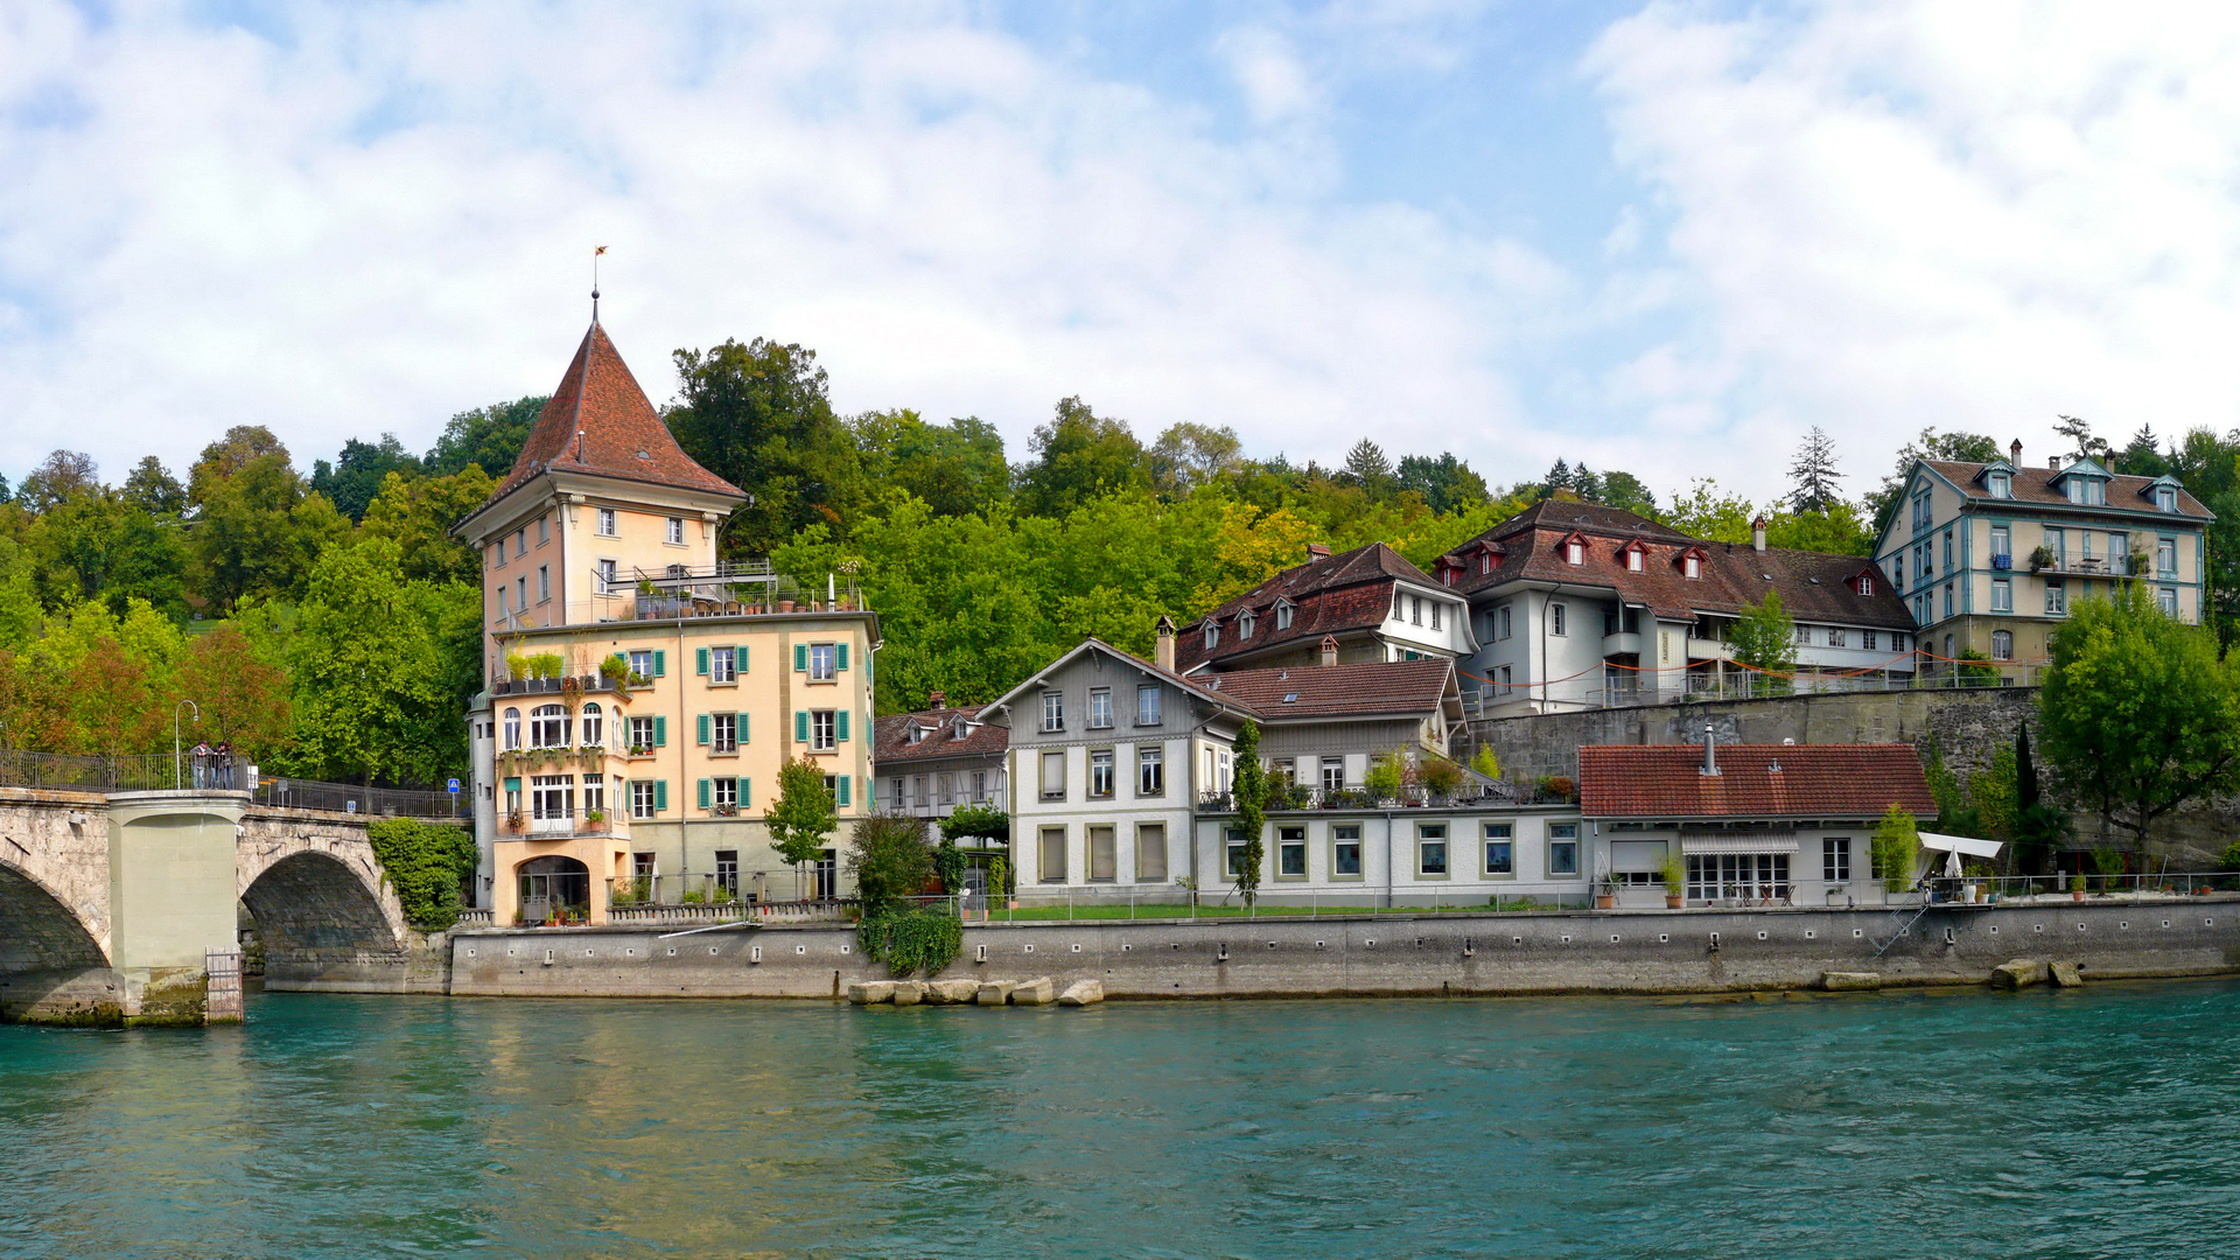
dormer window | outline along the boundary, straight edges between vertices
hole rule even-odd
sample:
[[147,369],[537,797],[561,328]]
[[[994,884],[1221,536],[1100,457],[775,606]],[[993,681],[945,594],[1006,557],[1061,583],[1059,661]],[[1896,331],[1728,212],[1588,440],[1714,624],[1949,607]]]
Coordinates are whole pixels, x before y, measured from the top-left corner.
[[1249,640],[1254,634],[1255,615],[1248,610],[1238,616],[1239,640]]
[[1480,553],[1480,574],[1491,574],[1493,566],[1493,554],[1489,551]]
[[951,740],[956,741],[964,740],[969,733],[969,723],[962,717],[958,717],[953,721],[950,736]]
[[1641,572],[1644,568],[1646,548],[1636,541],[1627,545],[1621,552],[1624,567],[1630,572]]
[[1279,631],[1290,629],[1292,624],[1293,607],[1288,601],[1279,601],[1275,607],[1276,626]]
[[1219,631],[1216,623],[1209,620],[1204,627],[1204,648],[1210,651],[1217,647],[1219,642]]
[[1702,562],[1701,557],[1694,555],[1688,555],[1683,558],[1682,565],[1682,571],[1685,578],[1693,580],[1701,579],[1702,574],[1701,568]]
[[1988,488],[1991,498],[2008,499],[2012,498],[2011,485],[2011,476],[2003,472],[1993,472],[1987,479]]
[[1565,556],[1566,562],[1574,566],[1583,565],[1585,557],[1585,544],[1582,540],[1573,539],[1565,543]]
[[2105,483],[2096,477],[2076,476],[2065,479],[2065,485],[2068,500],[2073,504],[2091,506],[2105,505]]
[[1873,596],[1875,588],[1874,580],[1871,574],[1861,574],[1857,581],[1857,593],[1862,596]]
[[2155,487],[2154,499],[2157,510],[2168,513],[2173,513],[2177,511],[2176,491],[2174,487],[2164,486]]

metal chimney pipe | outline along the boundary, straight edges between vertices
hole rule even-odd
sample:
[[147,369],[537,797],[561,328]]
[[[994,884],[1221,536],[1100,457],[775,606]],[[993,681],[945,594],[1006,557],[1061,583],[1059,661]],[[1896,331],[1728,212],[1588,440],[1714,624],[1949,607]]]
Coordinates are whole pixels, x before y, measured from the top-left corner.
[[1707,724],[1704,729],[1705,735],[1702,774],[1708,777],[1718,776],[1720,772],[1717,765],[1715,751],[1715,727]]

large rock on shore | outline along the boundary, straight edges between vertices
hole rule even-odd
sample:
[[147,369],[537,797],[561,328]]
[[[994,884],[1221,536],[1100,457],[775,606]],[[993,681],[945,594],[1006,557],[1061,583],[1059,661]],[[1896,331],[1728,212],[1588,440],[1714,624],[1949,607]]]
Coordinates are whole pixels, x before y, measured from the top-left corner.
[[2049,969],[2051,981],[2055,986],[2067,988],[2082,987],[2085,982],[2081,974],[2082,968],[2080,963],[2073,961],[2055,961],[2050,964]]
[[892,1001],[897,1007],[921,1004],[925,997],[926,985],[921,982],[906,980],[894,983]]
[[1821,978],[1821,987],[1829,992],[1878,990],[1883,986],[1880,972],[1845,972],[1831,971],[1824,972]]
[[970,979],[952,979],[931,982],[926,985],[925,1001],[929,1004],[970,1004],[975,1001],[980,986],[978,982]]
[[846,990],[847,1000],[852,1004],[858,1005],[881,1004],[892,1001],[894,994],[894,982],[890,980],[875,981],[856,981],[849,984]]
[[1001,1006],[1007,1003],[1015,987],[1015,982],[1007,981],[990,981],[981,983],[977,986],[976,1003],[983,1006]]
[[1094,979],[1083,979],[1070,984],[1057,998],[1057,1003],[1063,1006],[1080,1007],[1101,1003],[1105,996],[1101,982]]
[[2029,959],[2014,959],[1994,969],[1990,980],[1994,988],[2012,990],[2047,983],[2049,969],[2045,960]]
[[1010,1004],[1026,1006],[1051,1004],[1056,998],[1055,984],[1050,977],[1045,976],[1018,983],[1010,993]]

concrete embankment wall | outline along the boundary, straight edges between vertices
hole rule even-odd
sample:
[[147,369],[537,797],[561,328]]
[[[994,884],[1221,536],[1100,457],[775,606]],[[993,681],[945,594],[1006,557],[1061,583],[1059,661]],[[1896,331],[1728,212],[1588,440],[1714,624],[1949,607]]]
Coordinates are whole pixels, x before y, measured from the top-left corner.
[[[1114,999],[1559,993],[1688,993],[1812,987],[1826,971],[1874,971],[1890,985],[1985,983],[1995,965],[2017,956],[2080,960],[2088,978],[2206,975],[2240,971],[2240,897],[1935,909],[1879,959],[1875,948],[1897,925],[1883,910],[1704,911],[1153,922],[1099,921],[974,927],[944,978],[1099,980]],[[852,931],[836,928],[762,928],[663,938],[647,930],[476,931],[451,938],[453,994],[619,997],[836,997],[848,980],[885,978],[885,968],[863,960]]]

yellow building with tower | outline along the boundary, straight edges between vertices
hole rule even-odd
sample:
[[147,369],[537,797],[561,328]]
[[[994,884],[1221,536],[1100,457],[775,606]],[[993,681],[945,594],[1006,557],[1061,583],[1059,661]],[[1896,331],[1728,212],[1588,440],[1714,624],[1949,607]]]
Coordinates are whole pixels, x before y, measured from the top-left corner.
[[[507,478],[454,532],[483,554],[484,686],[470,715],[476,835],[482,863],[477,903],[492,908],[494,922],[607,921],[611,906],[832,897],[841,893],[837,854],[852,820],[872,811],[872,665],[878,624],[850,583],[836,575],[780,575],[766,561],[722,562],[718,546],[726,520],[748,495],[696,463],[675,441],[595,318]],[[777,796],[779,767],[802,757],[822,768],[840,820],[831,849],[797,872],[774,851],[762,816]]]

